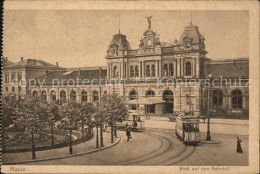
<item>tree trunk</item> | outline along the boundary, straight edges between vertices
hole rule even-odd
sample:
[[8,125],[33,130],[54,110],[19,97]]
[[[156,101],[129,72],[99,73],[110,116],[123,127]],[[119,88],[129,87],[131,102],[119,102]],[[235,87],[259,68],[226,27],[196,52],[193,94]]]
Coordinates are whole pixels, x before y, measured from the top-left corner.
[[69,152],[71,155],[73,151],[72,146],[72,128],[70,128],[70,143]]
[[114,131],[113,126],[113,122],[111,122],[111,143],[114,143],[114,139],[113,132]]
[[84,124],[81,124],[82,134],[82,139],[84,136]]
[[6,128],[2,127],[2,151],[5,152],[5,129]]
[[35,151],[35,146],[34,135],[34,131],[30,132],[32,133],[32,159],[35,159],[36,158]]
[[100,147],[104,147],[103,140],[103,127],[101,122],[100,127]]
[[115,122],[114,123],[114,136],[116,139],[117,135],[117,130]]
[[98,134],[99,134],[98,130],[98,126],[96,126],[96,148],[99,148],[99,139]]
[[51,143],[53,147],[54,145],[54,134],[53,130],[54,128],[54,124],[51,124],[51,138],[52,142]]

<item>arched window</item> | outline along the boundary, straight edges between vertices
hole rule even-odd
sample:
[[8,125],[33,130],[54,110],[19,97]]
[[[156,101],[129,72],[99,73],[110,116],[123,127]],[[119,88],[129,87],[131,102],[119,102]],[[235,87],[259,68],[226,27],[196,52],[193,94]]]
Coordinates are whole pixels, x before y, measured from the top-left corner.
[[173,100],[173,92],[170,90],[165,90],[163,93],[163,100],[167,101],[168,102],[172,102]]
[[33,91],[33,97],[38,97],[38,92],[37,91]]
[[41,96],[42,96],[42,100],[45,101],[47,101],[47,96],[46,91],[42,91]]
[[169,65],[169,74],[170,76],[174,76],[174,71],[173,64],[171,62]]
[[218,90],[214,90],[213,93],[213,108],[222,107],[223,105],[223,95],[222,91]]
[[[129,99],[132,100],[137,99],[138,94],[137,91],[133,90],[129,92]],[[130,107],[131,110],[136,110],[138,105],[136,104],[131,104]]]
[[112,50],[112,55],[115,56],[115,55],[118,56],[118,45],[114,44],[111,46]]
[[234,90],[232,93],[232,108],[242,108],[242,92],[239,90]]
[[76,102],[76,93],[73,89],[70,94],[70,101]]
[[150,65],[146,65],[146,77],[150,77]]
[[56,92],[55,91],[51,91],[50,97],[51,101],[56,101]]
[[63,89],[60,93],[60,99],[62,103],[66,103],[66,93]]
[[[145,112],[148,113],[155,113],[155,110],[156,104],[147,104],[149,105],[145,105]],[[146,91],[146,92],[145,96],[148,97],[154,97],[155,96],[155,92],[153,90],[150,90]]]
[[139,75],[138,66],[136,64],[135,69],[135,77],[138,77]]
[[84,89],[81,93],[82,102],[87,102],[87,93]]
[[129,92],[129,99],[131,100],[136,99],[138,95],[137,91],[133,90]]
[[186,65],[185,71],[186,71],[185,75],[187,76],[191,76],[191,62],[186,62],[185,66]]
[[149,90],[147,92],[146,90],[146,95],[144,96],[149,97],[155,96],[155,92],[153,90]]
[[168,75],[168,65],[166,64],[164,64],[164,70],[163,68],[164,74],[164,76],[167,77]]
[[117,66],[114,66],[113,71],[113,76],[114,78],[118,78],[119,74]]
[[93,96],[93,101],[98,101],[99,100],[99,96],[98,91],[96,91],[96,90],[92,92]]
[[152,77],[155,77],[155,65],[152,65],[151,67],[152,73]]
[[131,78],[134,77],[134,70],[133,66],[130,66],[130,76]]

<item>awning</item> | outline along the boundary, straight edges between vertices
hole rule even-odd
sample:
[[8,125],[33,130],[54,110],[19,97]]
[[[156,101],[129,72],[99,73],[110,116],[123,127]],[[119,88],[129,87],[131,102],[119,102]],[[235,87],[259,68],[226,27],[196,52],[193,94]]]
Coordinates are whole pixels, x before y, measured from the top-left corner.
[[145,98],[140,98],[132,100],[127,101],[126,103],[129,104],[154,104],[163,103],[167,102],[163,100],[162,97],[147,97]]

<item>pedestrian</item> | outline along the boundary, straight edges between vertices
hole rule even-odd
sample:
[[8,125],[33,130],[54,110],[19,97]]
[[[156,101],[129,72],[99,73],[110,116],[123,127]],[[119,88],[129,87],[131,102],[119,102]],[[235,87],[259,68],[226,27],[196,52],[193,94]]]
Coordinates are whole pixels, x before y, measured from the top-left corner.
[[130,128],[128,127],[126,127],[126,132],[127,140],[128,142],[131,137],[132,139],[131,135]]
[[241,147],[241,142],[242,142],[239,138],[238,136],[237,139],[237,150],[236,148],[237,153],[243,153],[243,151]]

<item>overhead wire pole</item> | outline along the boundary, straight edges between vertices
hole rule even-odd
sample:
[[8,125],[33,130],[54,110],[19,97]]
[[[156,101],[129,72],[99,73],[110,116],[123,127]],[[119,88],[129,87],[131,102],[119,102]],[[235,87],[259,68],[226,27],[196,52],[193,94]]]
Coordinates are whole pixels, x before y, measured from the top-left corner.
[[[210,107],[209,109],[210,105],[210,85],[207,90],[207,134],[206,141],[211,141],[210,128]],[[208,77],[211,83],[210,77],[211,79],[211,74],[209,74]]]

